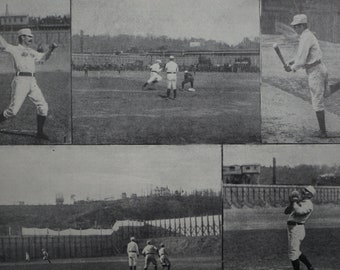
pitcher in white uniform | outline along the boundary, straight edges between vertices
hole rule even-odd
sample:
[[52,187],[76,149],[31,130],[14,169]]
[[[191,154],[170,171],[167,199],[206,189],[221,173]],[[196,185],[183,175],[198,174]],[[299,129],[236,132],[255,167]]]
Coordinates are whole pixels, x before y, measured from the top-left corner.
[[3,48],[5,52],[7,52],[11,54],[14,60],[15,68],[16,73],[11,85],[12,86],[11,101],[9,107],[0,113],[0,122],[4,121],[9,118],[16,116],[27,96],[33,102],[36,107],[37,119],[37,138],[48,140],[48,136],[44,133],[43,129],[48,111],[48,105],[36,81],[35,74],[35,63],[48,60],[51,55],[53,50],[58,46],[54,43],[52,44],[47,52],[43,53],[38,52],[30,48],[33,41],[33,36],[29,28],[25,28],[18,31],[18,41],[19,45],[15,46],[10,44],[0,35],[0,48]]

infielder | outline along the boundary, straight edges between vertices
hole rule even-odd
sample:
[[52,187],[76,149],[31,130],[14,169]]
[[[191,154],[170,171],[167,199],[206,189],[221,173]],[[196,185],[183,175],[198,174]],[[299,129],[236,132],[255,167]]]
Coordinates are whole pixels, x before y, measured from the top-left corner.
[[167,267],[168,270],[170,270],[171,263],[170,262],[169,257],[168,259],[168,254],[165,248],[165,246],[162,242],[161,244],[161,247],[158,254],[159,254],[160,260],[161,266],[162,264],[162,269],[165,269]]
[[315,195],[316,191],[313,186],[307,186],[302,190],[301,195],[298,193],[293,192],[290,198],[290,205],[286,208],[284,213],[289,216],[287,222],[288,244],[288,256],[292,263],[294,270],[300,270],[300,261],[305,264],[308,270],[315,270],[307,258],[300,250],[301,243],[305,237],[305,228],[304,224],[309,218],[313,210],[313,204],[311,200]]
[[47,260],[50,264],[51,262],[49,258],[48,252],[44,249],[42,249],[42,256],[43,260]]
[[151,240],[148,240],[146,245],[143,250],[142,253],[145,258],[145,262],[144,269],[145,270],[147,269],[150,263],[151,263],[154,265],[154,269],[157,270],[157,262],[155,257],[157,254],[158,249],[153,245],[151,244]]
[[326,138],[327,136],[325,121],[324,102],[324,98],[327,94],[328,82],[328,75],[326,67],[322,61],[322,53],[317,39],[313,33],[308,29],[307,22],[307,16],[304,14],[299,14],[294,16],[293,20],[291,24],[296,32],[300,35],[298,50],[294,60],[289,62],[289,65],[284,66],[287,72],[291,71],[295,72],[301,68],[305,69],[308,76],[308,81],[311,97],[313,109],[315,110],[319,126],[319,131],[317,136],[321,138]]
[[137,260],[137,259],[139,256],[139,249],[135,239],[135,237],[131,237],[130,240],[130,241],[127,246],[128,261],[129,265],[129,269],[132,270],[136,270]]
[[176,91],[177,78],[178,66],[174,61],[174,56],[170,56],[169,59],[170,61],[166,64],[165,69],[166,70],[168,83],[167,88],[167,98],[170,98],[170,94],[172,88],[173,90],[173,96],[174,100],[176,98],[177,90]]
[[184,90],[184,86],[186,83],[190,83],[191,88],[195,87],[194,86],[194,78],[192,74],[186,70],[185,69],[184,76],[184,80],[182,82],[182,90]]
[[143,85],[142,89],[144,89],[147,85],[152,84],[154,84],[161,81],[162,79],[161,75],[160,77],[160,71],[161,73],[162,69],[160,65],[161,64],[161,60],[156,60],[154,64],[150,66],[150,77],[148,81]]
[[40,53],[30,48],[33,40],[33,36],[29,28],[25,28],[18,31],[18,46],[10,45],[0,34],[0,47],[4,49],[4,51],[10,53],[14,60],[16,73],[11,85],[12,86],[11,101],[9,107],[0,113],[0,123],[12,117],[16,116],[27,96],[33,102],[36,107],[37,113],[37,138],[48,140],[48,136],[43,131],[44,124],[48,113],[48,105],[44,98],[42,93],[36,82],[35,75],[35,63],[48,60],[51,56],[52,52],[57,46],[54,42],[46,53]]

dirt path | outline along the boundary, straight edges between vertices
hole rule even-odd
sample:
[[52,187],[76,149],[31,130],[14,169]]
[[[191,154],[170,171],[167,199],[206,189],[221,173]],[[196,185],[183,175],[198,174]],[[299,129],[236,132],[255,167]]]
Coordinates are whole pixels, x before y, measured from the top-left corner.
[[314,111],[312,109],[311,104],[297,97],[267,83],[263,83],[261,87],[261,103],[262,125],[262,142],[265,143],[340,143],[340,117],[330,112],[326,112],[326,124],[330,138],[322,139],[313,136],[313,132],[318,131],[318,126]]

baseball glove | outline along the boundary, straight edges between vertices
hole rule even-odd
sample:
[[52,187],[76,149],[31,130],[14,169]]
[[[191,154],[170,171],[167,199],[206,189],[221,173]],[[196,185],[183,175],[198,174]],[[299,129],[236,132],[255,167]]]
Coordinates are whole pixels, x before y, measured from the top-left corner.
[[289,199],[291,203],[294,202],[299,202],[300,200],[300,193],[296,190],[292,191],[292,192],[289,197]]

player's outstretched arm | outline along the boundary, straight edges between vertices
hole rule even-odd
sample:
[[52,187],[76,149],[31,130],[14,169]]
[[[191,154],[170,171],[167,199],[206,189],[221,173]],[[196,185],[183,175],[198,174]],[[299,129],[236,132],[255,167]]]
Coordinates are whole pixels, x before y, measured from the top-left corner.
[[45,61],[47,61],[50,57],[52,54],[52,52],[59,46],[55,43],[53,43],[49,46],[49,50],[45,53],[44,58]]

